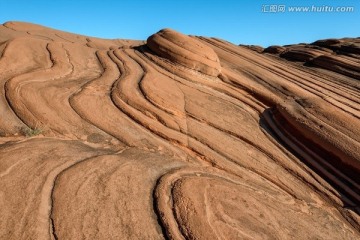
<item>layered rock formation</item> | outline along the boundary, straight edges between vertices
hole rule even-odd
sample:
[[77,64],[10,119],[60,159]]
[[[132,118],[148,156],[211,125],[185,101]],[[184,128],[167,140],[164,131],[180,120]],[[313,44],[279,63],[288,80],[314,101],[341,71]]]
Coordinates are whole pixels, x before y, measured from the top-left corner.
[[332,39],[320,40],[310,44],[302,44],[282,47],[280,46],[271,46],[263,50],[264,53],[269,53],[278,54],[282,57],[292,61],[298,61],[303,62],[309,66],[315,66],[336,72],[356,79],[360,79],[360,38],[346,38],[342,39]]
[[147,40],[147,45],[152,51],[156,53],[160,56],[173,62],[208,75],[217,77],[220,74],[221,70],[220,62],[217,55],[212,48],[207,46],[196,39],[182,34],[170,29],[164,29],[151,36]]
[[189,36],[167,29],[150,36],[146,43],[141,41],[97,39],[63,32],[28,23],[10,22],[0,26],[0,206],[2,210],[0,221],[0,239],[330,239],[356,239],[360,237],[360,178],[360,83],[357,77],[359,60],[358,39],[327,40],[308,45],[296,45],[266,49],[234,45],[219,39]]

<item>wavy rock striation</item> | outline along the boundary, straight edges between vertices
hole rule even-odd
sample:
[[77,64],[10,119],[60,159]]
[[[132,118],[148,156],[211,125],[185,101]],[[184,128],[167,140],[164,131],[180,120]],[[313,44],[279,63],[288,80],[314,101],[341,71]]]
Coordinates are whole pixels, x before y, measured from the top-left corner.
[[293,45],[285,47],[275,46],[271,46],[262,51],[265,53],[280,54],[280,56],[289,60],[296,61],[305,62],[306,65],[320,67],[332,71],[360,80],[360,38],[346,38],[344,39],[332,39],[320,40],[310,44],[305,44]]
[[164,29],[151,36],[147,39],[147,46],[154,52],[160,56],[171,61],[200,72],[212,76],[217,76],[220,74],[221,70],[220,62],[218,57],[212,48],[207,46],[196,39],[182,34],[170,29]]
[[267,239],[360,239],[360,96],[358,39],[337,39],[323,40],[313,43],[263,49],[255,46],[237,46],[219,39],[189,36],[167,29],[150,36],[146,43],[142,41],[97,39],[64,32],[29,23],[10,22],[0,25],[0,239]]

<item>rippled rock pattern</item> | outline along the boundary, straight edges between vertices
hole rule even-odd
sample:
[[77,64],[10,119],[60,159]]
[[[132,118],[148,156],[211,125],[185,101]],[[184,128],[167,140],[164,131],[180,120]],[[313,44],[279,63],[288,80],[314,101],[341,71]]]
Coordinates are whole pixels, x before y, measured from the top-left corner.
[[360,238],[359,204],[360,200],[360,96],[358,39],[325,40],[309,45],[295,45],[262,50],[258,47],[237,46],[218,39],[188,36],[166,29],[150,36],[147,42],[126,40],[104,40],[67,33],[27,23],[9,22],[0,26],[0,206],[0,239],[352,239]]
[[218,57],[212,48],[207,46],[196,39],[182,34],[174,31],[170,29],[164,29],[151,36],[147,40],[147,45],[152,51],[156,53],[160,56],[173,62],[184,66],[189,68],[211,76],[218,76],[221,71],[220,63]]
[[289,60],[303,62],[308,66],[314,66],[326,69],[332,71],[360,80],[360,38],[346,38],[342,39],[332,39],[320,40],[310,44],[303,44],[280,47],[282,46],[271,46],[263,50],[263,53],[281,54],[280,56]]

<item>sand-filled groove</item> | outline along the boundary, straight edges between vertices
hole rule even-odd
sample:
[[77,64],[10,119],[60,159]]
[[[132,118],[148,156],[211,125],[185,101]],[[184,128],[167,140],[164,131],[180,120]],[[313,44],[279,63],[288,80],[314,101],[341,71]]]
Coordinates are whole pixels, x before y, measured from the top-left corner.
[[360,110],[359,53],[356,49],[359,39],[341,39],[334,48],[333,42],[322,41],[311,44],[269,48],[262,51],[246,46],[237,46],[220,39],[189,36],[167,29],[153,34],[147,41],[109,40],[88,37],[21,22],[9,22],[0,26],[0,208],[0,239],[279,239],[360,239]]

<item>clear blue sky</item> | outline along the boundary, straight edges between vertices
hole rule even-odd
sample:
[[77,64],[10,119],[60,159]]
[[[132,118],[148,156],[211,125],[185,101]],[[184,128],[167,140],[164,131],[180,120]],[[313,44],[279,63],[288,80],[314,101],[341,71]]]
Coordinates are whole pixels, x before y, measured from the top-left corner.
[[[89,0],[85,1],[79,0],[29,0],[25,1],[17,0],[0,0],[0,23],[13,20],[31,22],[62,30],[96,37],[111,38],[145,39],[154,32],[166,27],[172,28],[183,33],[221,38],[237,44],[256,44],[264,46],[275,44],[279,45],[303,42],[311,42],[318,39],[334,37],[360,37],[360,0],[232,0],[199,0],[155,0],[151,1],[135,0],[103,0],[99,1]],[[354,11],[349,13],[329,12],[296,12],[289,12],[288,7],[293,6],[354,6]],[[286,5],[286,13],[262,13],[262,8],[269,12],[269,6],[263,5]]]

